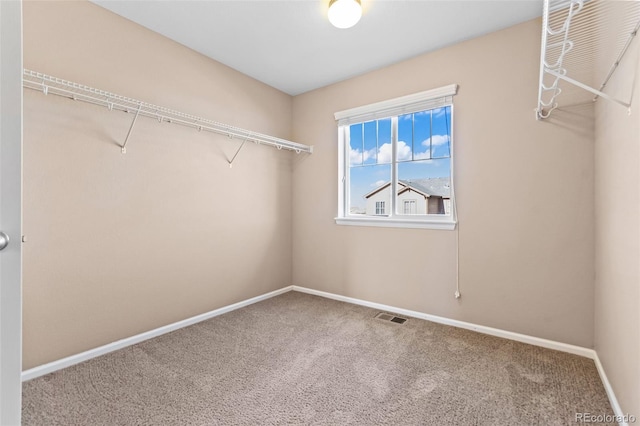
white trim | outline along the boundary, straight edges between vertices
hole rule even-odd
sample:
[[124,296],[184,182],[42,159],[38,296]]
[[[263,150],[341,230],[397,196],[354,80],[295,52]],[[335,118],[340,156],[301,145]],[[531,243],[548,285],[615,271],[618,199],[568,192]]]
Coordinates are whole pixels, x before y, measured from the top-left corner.
[[456,222],[452,220],[450,214],[446,220],[426,219],[412,219],[392,217],[385,216],[379,217],[375,217],[369,216],[360,218],[351,216],[347,217],[335,217],[336,224],[341,225],[362,226],[383,227],[431,229],[444,230],[454,230],[456,226]]
[[[469,330],[550,349],[573,354],[594,360],[595,365],[600,377],[615,415],[622,419],[626,416],[620,406],[596,351],[592,349],[522,334],[466,322],[395,307],[336,294],[293,285],[291,290],[331,299],[394,313]],[[619,426],[629,426],[626,422],[620,421]]]
[[[27,381],[85,361],[141,342],[206,320],[291,291],[295,291],[390,312],[465,329],[537,346],[573,354],[593,359],[615,415],[625,417],[623,413],[597,354],[595,350],[494,328],[456,320],[391,306],[298,286],[292,285],[199,315],[143,333],[96,348],[24,371],[21,376],[22,381]],[[626,422],[621,422],[619,426],[628,426]]]
[[344,215],[345,207],[348,205],[349,191],[348,185],[344,184],[350,179],[349,174],[349,169],[346,159],[350,157],[347,151],[347,147],[350,146],[350,134],[347,132],[345,127],[338,127],[338,175],[338,210],[337,215],[340,216]]
[[341,111],[335,113],[334,116],[340,126],[394,116],[431,109],[450,104],[451,100],[445,99],[457,94],[458,84],[451,84],[446,86],[404,96]]
[[144,341],[215,317],[279,295],[293,290],[292,286],[288,286],[280,289],[205,313],[152,330],[105,345],[74,355],[36,367],[23,371],[21,377],[22,381],[30,380],[50,373],[82,362]]
[[[616,397],[611,384],[608,379],[603,366],[598,356],[596,351],[594,349],[594,356],[593,358],[598,372],[606,392],[615,415],[622,419],[624,418],[625,414],[622,410]],[[628,426],[628,423],[623,420],[618,424],[621,426]]]
[[[453,136],[453,107],[452,96],[456,94],[459,87],[455,84],[443,87],[335,113],[335,117],[338,121],[338,185],[338,212],[335,222],[339,225],[348,225],[378,227],[448,230],[454,230],[456,226],[456,210],[453,186],[453,140],[449,140],[451,153],[449,160],[451,171],[451,194],[450,198],[452,206],[451,215],[414,215],[410,216],[398,214],[398,203],[399,185],[409,188],[429,199],[430,196],[411,186],[403,183],[398,179],[398,162],[396,146],[398,142],[398,116],[407,113],[430,110],[445,106],[451,108],[451,120],[450,135]],[[379,214],[376,207],[376,217],[351,214],[349,205],[350,193],[350,172],[351,168],[348,163],[350,147],[350,132],[347,131],[350,124],[382,118],[391,116],[391,134],[392,153],[391,164],[391,178],[390,182],[365,194],[365,199],[389,186],[392,197],[389,214]]]
[[21,86],[23,57],[23,25],[21,1],[0,1],[0,197],[0,230],[6,233],[10,240],[7,246],[0,253],[0,425],[13,425],[20,424],[22,403],[21,398],[22,393],[20,376],[22,361],[22,249],[21,241],[22,225],[23,119],[23,94]]
[[438,323],[466,329],[511,340],[586,357],[591,359],[595,359],[595,351],[591,349],[555,341],[494,328],[442,317],[396,307],[335,294],[293,285],[291,290],[336,300],[399,314]]

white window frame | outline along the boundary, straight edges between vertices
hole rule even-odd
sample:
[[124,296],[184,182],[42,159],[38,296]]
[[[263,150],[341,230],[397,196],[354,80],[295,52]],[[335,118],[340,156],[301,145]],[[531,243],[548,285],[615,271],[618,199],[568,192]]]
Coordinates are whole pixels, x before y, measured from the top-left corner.
[[[338,126],[338,214],[335,220],[338,225],[372,226],[387,227],[415,228],[453,230],[456,226],[457,220],[454,185],[454,148],[453,123],[454,119],[453,106],[453,96],[457,94],[458,85],[453,84],[446,86],[389,100],[334,113]],[[450,166],[451,174],[451,211],[449,215],[436,214],[418,215],[397,214],[397,197],[392,196],[390,209],[385,216],[369,216],[353,215],[348,211],[349,201],[349,125],[392,117],[392,133],[397,131],[397,116],[438,108],[444,106],[451,106]],[[391,166],[392,180],[397,185],[397,164],[394,148]]]
[[375,214],[378,215],[385,215],[386,209],[386,201],[376,201],[375,208]]

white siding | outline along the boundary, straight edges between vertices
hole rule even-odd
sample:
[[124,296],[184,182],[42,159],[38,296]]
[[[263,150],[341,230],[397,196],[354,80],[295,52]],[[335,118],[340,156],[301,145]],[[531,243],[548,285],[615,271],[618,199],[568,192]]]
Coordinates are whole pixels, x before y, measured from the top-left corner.
[[427,213],[427,204],[425,196],[412,190],[409,190],[404,192],[398,196],[398,210],[399,214],[404,214],[404,200],[416,200],[416,214],[423,215]]
[[385,201],[385,215],[390,214],[391,210],[391,198],[390,185],[371,196],[367,199],[366,212],[367,215],[376,215],[376,202]]

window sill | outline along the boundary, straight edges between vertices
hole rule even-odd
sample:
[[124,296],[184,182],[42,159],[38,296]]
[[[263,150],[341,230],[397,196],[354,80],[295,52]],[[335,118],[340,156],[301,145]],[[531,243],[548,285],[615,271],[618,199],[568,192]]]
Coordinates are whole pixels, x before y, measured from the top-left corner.
[[454,230],[456,226],[456,222],[452,218],[440,219],[409,219],[403,218],[373,217],[359,218],[353,217],[336,217],[335,221],[338,225],[361,226],[386,227],[401,228],[427,229],[444,230]]

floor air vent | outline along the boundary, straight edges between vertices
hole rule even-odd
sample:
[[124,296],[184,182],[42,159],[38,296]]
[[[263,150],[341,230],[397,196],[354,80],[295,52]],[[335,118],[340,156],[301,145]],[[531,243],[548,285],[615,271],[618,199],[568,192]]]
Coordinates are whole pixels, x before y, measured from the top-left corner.
[[403,324],[408,320],[405,318],[399,317],[391,314],[383,313],[379,313],[374,317],[377,319],[384,321],[391,322],[399,324]]

